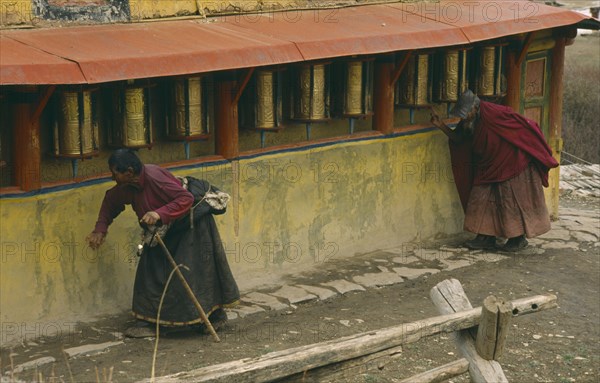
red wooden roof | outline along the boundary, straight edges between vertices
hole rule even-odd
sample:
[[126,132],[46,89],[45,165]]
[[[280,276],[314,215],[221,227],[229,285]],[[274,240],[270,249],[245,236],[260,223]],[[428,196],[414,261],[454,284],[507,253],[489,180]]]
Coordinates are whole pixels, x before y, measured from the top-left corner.
[[30,30],[5,30],[0,32],[0,84],[65,84],[98,83],[121,80],[190,74],[347,56],[371,54],[465,44],[531,31],[576,24],[590,18],[579,13],[522,0],[475,2],[467,0],[443,0],[438,3],[402,3],[371,5],[337,9],[294,10],[290,11],[181,21],[162,21],[132,24],[118,24]]

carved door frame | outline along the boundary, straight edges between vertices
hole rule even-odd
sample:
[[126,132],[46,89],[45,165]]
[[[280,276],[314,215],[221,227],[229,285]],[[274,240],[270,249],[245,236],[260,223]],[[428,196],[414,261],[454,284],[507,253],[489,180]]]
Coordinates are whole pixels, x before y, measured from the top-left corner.
[[520,112],[527,117],[538,122],[546,140],[549,140],[549,116],[551,76],[551,50],[545,50],[536,52],[528,53],[522,65],[521,94]]

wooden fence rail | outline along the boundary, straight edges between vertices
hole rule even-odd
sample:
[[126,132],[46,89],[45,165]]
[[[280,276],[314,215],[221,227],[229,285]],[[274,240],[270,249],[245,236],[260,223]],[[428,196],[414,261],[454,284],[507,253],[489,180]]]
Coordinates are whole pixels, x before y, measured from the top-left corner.
[[[335,373],[381,357],[398,356],[402,345],[416,342],[423,338],[442,333],[453,333],[463,330],[472,329],[479,325],[482,312],[482,307],[475,308],[457,305],[456,308],[446,309],[443,315],[373,331],[348,336],[324,342],[269,353],[259,357],[242,359],[157,378],[153,381],[160,383],[225,382],[248,383],[270,382],[284,379],[292,381],[296,380],[313,381],[318,376],[325,376],[330,371]],[[545,294],[510,301],[512,317],[519,316],[557,307],[555,295]],[[438,372],[434,372],[432,376],[443,376],[452,372],[454,377],[457,371],[464,371],[464,362],[459,361],[446,366],[442,366]],[[457,280],[445,280],[432,289],[432,298],[436,289],[460,286]],[[473,363],[472,356],[465,355],[471,375]],[[461,286],[456,297],[463,295],[462,300],[470,305]]]

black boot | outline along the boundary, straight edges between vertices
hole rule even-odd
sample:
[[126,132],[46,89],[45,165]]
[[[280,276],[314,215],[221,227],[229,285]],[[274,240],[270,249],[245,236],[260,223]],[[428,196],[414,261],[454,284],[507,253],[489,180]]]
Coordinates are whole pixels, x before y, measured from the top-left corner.
[[496,248],[496,237],[482,234],[478,234],[475,239],[465,242],[466,247],[472,250],[490,250]]
[[528,242],[525,237],[525,235],[521,235],[521,236],[510,238],[503,247],[502,250],[509,252],[516,252],[521,250],[527,247],[528,246]]

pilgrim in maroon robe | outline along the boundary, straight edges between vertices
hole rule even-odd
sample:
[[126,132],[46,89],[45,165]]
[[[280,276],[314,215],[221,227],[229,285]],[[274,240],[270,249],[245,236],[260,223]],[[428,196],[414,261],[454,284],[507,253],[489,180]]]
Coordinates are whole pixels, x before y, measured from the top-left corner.
[[537,123],[522,116],[508,107],[480,100],[479,111],[472,137],[459,142],[450,141],[450,149],[454,178],[465,213],[465,229],[475,233],[498,237],[511,238],[523,235],[530,237],[540,235],[550,229],[549,218],[545,204],[542,186],[548,186],[548,170],[558,166]]
[[[212,214],[224,214],[225,208],[212,207],[202,197],[207,191],[218,192],[217,188],[204,181],[196,180],[195,189],[189,191],[182,187],[181,181],[166,170],[154,165],[143,165],[139,177],[139,185],[118,184],[106,192],[94,231],[100,233],[106,233],[109,226],[116,217],[125,209],[125,205],[131,205],[139,220],[149,211],[154,211],[159,214],[162,225],[169,225],[169,229],[162,238],[177,264],[186,266],[180,269],[206,314],[212,322],[211,312],[223,316],[222,308],[236,303],[239,299],[239,291],[228,264],[224,248]],[[156,324],[159,303],[172,268],[161,247],[146,244],[140,258],[135,277],[132,310],[135,318]],[[166,326],[184,326],[202,323],[200,315],[178,278],[172,278],[165,295],[161,310],[159,324]],[[194,224],[192,228],[189,217],[191,204],[195,205],[192,213]]]

